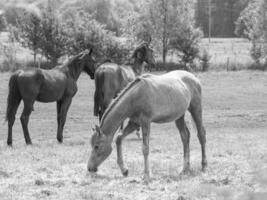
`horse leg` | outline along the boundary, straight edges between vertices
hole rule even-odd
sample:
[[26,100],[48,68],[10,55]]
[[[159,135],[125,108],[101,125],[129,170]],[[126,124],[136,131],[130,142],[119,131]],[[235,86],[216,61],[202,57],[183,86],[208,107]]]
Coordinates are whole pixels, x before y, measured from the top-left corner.
[[144,179],[145,181],[149,181],[150,176],[149,167],[149,163],[148,159],[149,153],[149,145],[150,129],[150,122],[146,120],[145,122],[141,123],[142,134],[143,142],[142,149],[144,157]]
[[25,140],[25,141],[27,145],[32,144],[29,133],[28,127],[29,117],[31,113],[33,110],[33,105],[34,101],[32,101],[28,102],[24,100],[24,108],[22,114],[20,118],[24,134]]
[[59,99],[59,101],[57,101],[57,123],[59,127],[60,119],[60,112],[62,103]]
[[124,164],[122,154],[122,150],[121,143],[122,145],[122,140],[136,129],[136,128],[140,126],[130,121],[129,122],[123,131],[122,135],[118,135],[116,139],[117,155],[117,162],[123,175],[126,176],[128,176],[128,171],[124,166]]
[[120,126],[120,130],[123,131],[124,123],[123,121]]
[[58,124],[57,135],[57,139],[59,143],[62,143],[63,139],[63,130],[66,120],[67,113],[69,108],[72,101],[72,97],[69,97],[65,99],[60,101],[61,102],[57,103],[57,108],[58,106],[57,110],[59,110],[58,115]]
[[202,163],[202,168],[203,172],[206,168],[207,166],[206,152],[205,150],[206,140],[206,133],[205,129],[203,125],[202,116],[202,110],[201,103],[200,105],[198,101],[198,103],[189,105],[191,106],[189,110],[196,125],[198,138],[201,145],[202,156],[202,160],[201,165]]
[[179,130],[183,145],[184,157],[184,162],[183,173],[188,173],[190,170],[190,151],[189,147],[190,137],[190,133],[187,127],[184,118],[184,114],[182,117],[175,121],[176,125]]
[[10,117],[8,117],[8,134],[7,143],[10,147],[12,144],[12,130],[15,120],[16,117],[15,117],[18,107],[20,103],[21,99],[18,99],[14,105],[13,105]]

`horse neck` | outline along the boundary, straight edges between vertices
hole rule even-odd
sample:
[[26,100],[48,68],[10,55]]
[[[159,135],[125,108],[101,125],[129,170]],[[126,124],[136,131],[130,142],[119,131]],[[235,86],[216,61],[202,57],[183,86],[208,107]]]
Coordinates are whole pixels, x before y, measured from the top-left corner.
[[130,94],[131,95],[127,94],[127,98],[126,96],[123,96],[116,104],[116,105],[109,110],[106,116],[102,118],[101,125],[100,124],[101,129],[106,136],[110,139],[110,142],[112,142],[114,135],[118,129],[122,122],[132,115],[134,107],[132,104],[134,96]]
[[77,81],[83,69],[82,68],[83,64],[78,62],[74,59],[75,60],[72,60],[66,64],[63,68],[65,72],[66,73],[72,78],[76,81]]
[[136,76],[140,76],[142,73],[142,71],[143,61],[140,61],[136,59],[134,59],[134,61],[132,65],[132,68]]

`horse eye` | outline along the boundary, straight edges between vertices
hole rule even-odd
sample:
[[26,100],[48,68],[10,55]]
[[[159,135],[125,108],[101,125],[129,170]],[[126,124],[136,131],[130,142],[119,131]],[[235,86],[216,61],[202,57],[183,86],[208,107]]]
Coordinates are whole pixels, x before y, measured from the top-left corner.
[[96,150],[100,149],[99,148],[99,146],[97,145],[93,148]]

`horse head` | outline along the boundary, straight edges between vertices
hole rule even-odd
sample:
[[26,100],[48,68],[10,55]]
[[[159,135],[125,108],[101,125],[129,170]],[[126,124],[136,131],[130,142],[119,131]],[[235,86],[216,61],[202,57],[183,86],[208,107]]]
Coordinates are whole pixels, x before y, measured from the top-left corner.
[[80,54],[79,59],[81,61],[83,61],[84,67],[83,66],[83,71],[84,71],[89,75],[91,79],[94,79],[95,67],[96,62],[93,56],[92,55],[92,50],[93,52],[92,48],[89,50],[87,49]]
[[149,47],[149,43],[147,42],[145,42],[143,43],[135,49],[135,50],[133,54],[133,58],[138,60],[138,61],[142,63],[142,62],[146,62],[147,64],[152,65],[154,66],[155,64],[155,60],[153,54],[153,50]]
[[93,129],[94,133],[91,139],[91,147],[92,147],[90,159],[89,159],[87,167],[89,172],[96,172],[99,165],[111,154],[112,150],[111,142],[110,141],[106,135],[101,131],[100,127],[96,125],[95,129]]

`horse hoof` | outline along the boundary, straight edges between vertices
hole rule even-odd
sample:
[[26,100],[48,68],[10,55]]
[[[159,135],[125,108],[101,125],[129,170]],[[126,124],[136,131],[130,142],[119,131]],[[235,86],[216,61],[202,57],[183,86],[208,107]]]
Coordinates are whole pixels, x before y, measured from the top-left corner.
[[7,140],[7,145],[11,147],[12,147],[12,142],[8,141]]
[[58,142],[61,143],[63,142],[63,139],[61,138],[57,138]]
[[128,170],[126,170],[123,172],[123,176],[126,177],[128,176]]
[[26,145],[32,145],[32,144],[31,140],[30,142],[26,142]]
[[207,168],[207,165],[203,166],[202,167],[202,172],[206,172]]
[[181,175],[190,175],[191,173],[191,169],[189,168],[185,168],[185,170],[184,168],[180,174]]
[[145,184],[149,184],[151,181],[151,179],[149,175],[144,175],[143,180]]

